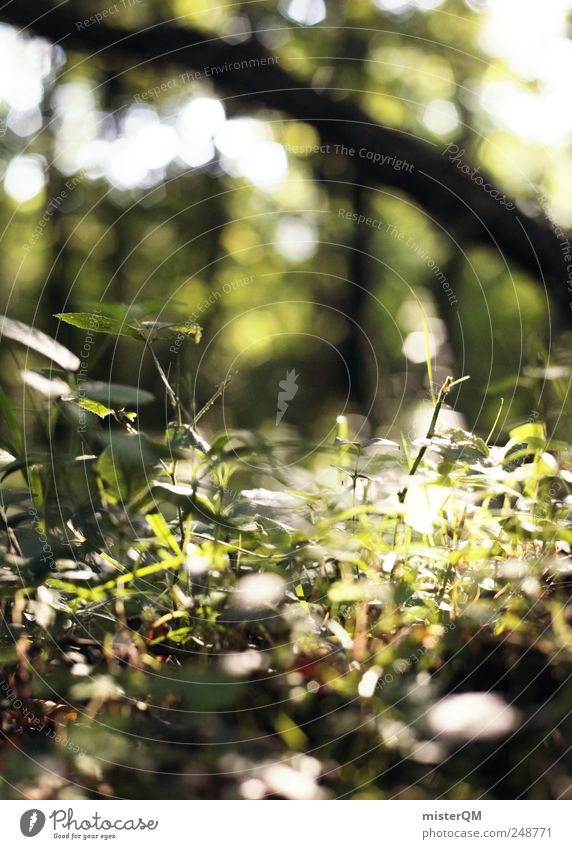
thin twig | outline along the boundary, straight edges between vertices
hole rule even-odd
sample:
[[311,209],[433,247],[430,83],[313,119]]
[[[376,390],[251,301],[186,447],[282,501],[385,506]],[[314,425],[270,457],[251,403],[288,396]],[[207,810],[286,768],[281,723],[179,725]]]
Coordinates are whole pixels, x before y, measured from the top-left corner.
[[[447,376],[441,387],[434,409],[433,414],[426,436],[427,441],[431,440],[434,435],[439,415],[443,404],[446,398],[453,386],[463,381],[468,379],[468,377],[464,377],[454,381],[451,376]],[[409,472],[409,476],[414,476],[427,450],[428,444],[423,444],[420,449]],[[400,503],[404,502],[409,487],[405,487],[398,493],[398,498]]]

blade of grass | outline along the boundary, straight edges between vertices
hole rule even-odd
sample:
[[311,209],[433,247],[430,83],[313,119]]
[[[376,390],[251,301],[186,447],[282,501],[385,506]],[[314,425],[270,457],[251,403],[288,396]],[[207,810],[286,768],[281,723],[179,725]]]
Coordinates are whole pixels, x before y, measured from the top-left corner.
[[485,441],[485,443],[487,446],[492,437],[498,423],[503,408],[504,402],[504,398],[501,398],[501,403],[497,415],[490,431]]

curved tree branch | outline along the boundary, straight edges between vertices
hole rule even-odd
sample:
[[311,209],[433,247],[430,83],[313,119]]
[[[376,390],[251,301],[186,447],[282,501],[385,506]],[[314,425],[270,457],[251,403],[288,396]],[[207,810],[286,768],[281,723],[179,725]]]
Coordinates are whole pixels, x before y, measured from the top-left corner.
[[[514,209],[509,209],[492,196],[493,191],[504,197],[502,191],[480,172],[490,187],[487,192],[468,175],[465,161],[435,145],[421,140],[409,133],[378,125],[357,104],[314,89],[282,68],[254,38],[237,44],[170,22],[160,22],[139,30],[125,30],[113,25],[112,17],[88,26],[82,25],[84,18],[66,1],[54,6],[43,0],[13,0],[4,9],[2,15],[8,22],[31,31],[63,47],[120,58],[122,62],[133,61],[143,67],[149,64],[183,67],[201,71],[211,68],[214,81],[229,92],[237,105],[260,105],[283,112],[316,128],[324,143],[355,150],[353,156],[359,156],[359,151],[370,151],[386,157],[378,164],[360,156],[360,171],[370,185],[393,188],[405,193],[446,231],[461,237],[465,243],[477,242],[495,247],[503,257],[508,269],[514,263],[544,285],[562,312],[565,323],[572,323],[572,293],[569,289],[566,244],[545,219],[533,219]],[[404,160],[409,166],[397,170],[395,160]]]

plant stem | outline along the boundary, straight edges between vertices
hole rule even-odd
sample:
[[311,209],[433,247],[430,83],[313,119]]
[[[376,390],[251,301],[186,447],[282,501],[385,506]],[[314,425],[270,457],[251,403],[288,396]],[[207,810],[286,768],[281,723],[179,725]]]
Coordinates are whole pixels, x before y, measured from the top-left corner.
[[151,354],[154,363],[165,387],[173,408],[174,412],[178,422],[181,416],[181,410],[188,419],[190,415],[173,389],[164,371],[154,350],[152,343],[147,335],[144,337],[146,346]]
[[215,392],[198,412],[191,419],[190,423],[191,427],[195,427],[198,422],[213,405],[223,393],[225,391],[226,387],[235,375],[229,374],[216,388]]
[[[434,435],[439,415],[443,404],[453,385],[460,381],[454,381],[452,377],[448,376],[443,383],[440,390],[435,405],[432,418],[426,436],[426,440],[430,440]],[[422,445],[413,463],[409,472],[409,476],[414,476],[427,450],[428,446]],[[409,487],[405,487],[398,493],[398,498],[400,503],[404,502]]]

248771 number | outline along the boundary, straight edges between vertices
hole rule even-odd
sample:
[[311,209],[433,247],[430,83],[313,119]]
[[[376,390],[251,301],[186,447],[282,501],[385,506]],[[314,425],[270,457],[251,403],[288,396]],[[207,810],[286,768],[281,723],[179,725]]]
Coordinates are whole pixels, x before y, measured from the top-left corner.
[[550,827],[537,827],[515,828],[517,827],[509,829],[507,836],[511,838],[535,838],[552,837],[552,831]]

